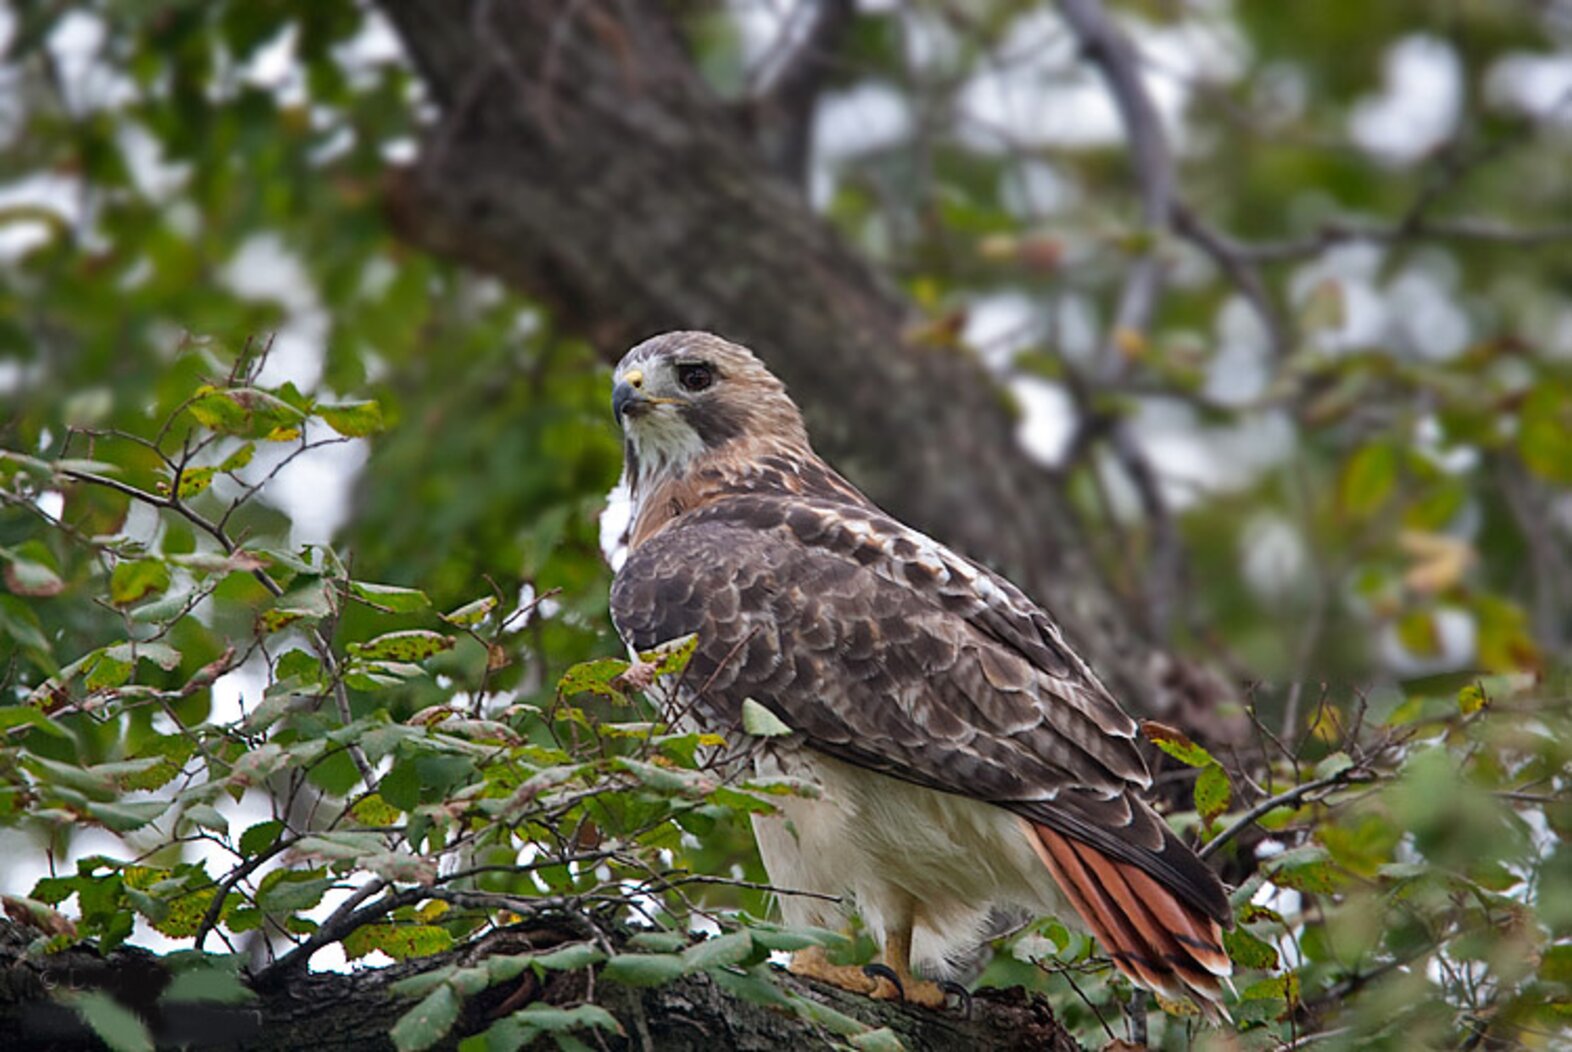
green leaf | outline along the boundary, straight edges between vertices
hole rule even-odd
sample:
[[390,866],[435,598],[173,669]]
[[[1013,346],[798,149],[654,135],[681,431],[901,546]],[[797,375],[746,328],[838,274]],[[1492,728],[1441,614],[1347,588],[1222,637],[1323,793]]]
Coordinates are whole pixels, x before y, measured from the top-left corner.
[[646,950],[664,953],[672,953],[687,947],[688,939],[683,933],[663,931],[646,931],[636,933],[627,940],[628,947],[639,950]]
[[552,951],[534,956],[530,961],[536,966],[549,970],[566,971],[579,969],[600,963],[606,959],[604,952],[587,942],[560,947]]
[[228,1004],[242,1004],[255,1001],[257,996],[232,969],[220,966],[207,966],[186,969],[178,972],[161,996],[161,1001],[168,1003],[187,1003],[194,1002]]
[[169,587],[170,581],[169,569],[162,561],[154,559],[123,560],[115,566],[110,579],[110,599],[117,606],[128,606],[149,596],[161,593]]
[[258,905],[269,912],[288,913],[313,908],[321,902],[323,896],[335,883],[334,878],[322,876],[323,870],[275,870],[262,880],[256,896]]
[[623,695],[611,685],[612,681],[628,670],[629,663],[620,659],[600,658],[571,666],[560,679],[557,688],[558,692],[566,696],[589,692],[619,698]]
[[83,668],[85,672],[84,686],[90,691],[96,691],[115,688],[124,684],[130,679],[134,665],[128,660],[118,660],[110,655],[108,648],[92,655]]
[[350,581],[348,587],[350,592],[361,599],[395,613],[415,613],[429,608],[431,602],[424,592],[416,589],[359,581]]
[[447,982],[436,988],[418,1004],[399,1018],[388,1034],[400,1052],[419,1052],[436,1044],[447,1034],[457,1020],[461,1004],[457,991]]
[[1572,987],[1572,944],[1560,944],[1549,947],[1544,951],[1538,973],[1540,978],[1546,981]]
[[106,993],[95,991],[71,992],[66,999],[89,1027],[113,1052],[153,1052],[155,1046],[147,1027],[137,1015],[124,1007]]
[[1189,766],[1203,768],[1217,763],[1207,750],[1194,742],[1181,731],[1156,721],[1145,720],[1140,723],[1143,734],[1164,753]]
[[1339,750],[1323,758],[1316,766],[1313,774],[1316,779],[1328,778],[1354,767],[1354,761],[1346,752]]
[[419,972],[394,982],[389,987],[390,992],[399,998],[423,998],[438,987],[453,978],[459,970],[456,965],[446,965],[429,971]]
[[283,821],[269,820],[252,825],[242,833],[238,845],[242,854],[247,857],[253,857],[272,847],[284,829]]
[[706,940],[690,947],[681,954],[686,968],[691,971],[740,964],[754,954],[753,938],[746,932],[735,932]]
[[1269,878],[1277,886],[1305,892],[1326,894],[1338,890],[1343,885],[1343,877],[1323,850],[1301,857],[1297,851],[1284,854],[1270,873]]
[[364,437],[385,429],[385,424],[380,406],[375,400],[331,405],[319,404],[315,412],[334,430],[345,437]]
[[364,643],[350,643],[347,649],[352,656],[369,659],[387,659],[410,662],[419,661],[452,648],[456,644],[453,637],[428,630],[414,629],[386,633]]
[[654,986],[669,982],[684,975],[687,969],[683,957],[673,954],[620,954],[609,958],[602,972],[603,978],[633,986]]
[[1263,970],[1270,970],[1277,967],[1279,957],[1275,947],[1259,938],[1240,926],[1223,932],[1223,939],[1229,958],[1236,964],[1242,967]]
[[515,1013],[514,1018],[543,1032],[557,1033],[578,1029],[600,1029],[622,1034],[622,1028],[614,1016],[599,1005],[586,1004],[567,1009],[536,1002]]
[[333,608],[327,585],[319,580],[293,590],[275,600],[271,608],[263,612],[258,619],[259,626],[267,633],[276,632],[298,621],[319,619],[331,613]]
[[1219,764],[1211,763],[1201,769],[1194,788],[1194,799],[1197,811],[1205,822],[1209,825],[1219,816],[1227,811],[1231,801],[1231,786],[1227,774]]
[[256,448],[254,443],[249,441],[242,444],[224,459],[218,467],[218,471],[226,473],[237,471],[249,465],[253,458]]
[[743,700],[741,707],[741,715],[743,728],[746,733],[759,737],[771,737],[784,736],[793,733],[792,729],[770,710],[750,697]]
[[1523,403],[1518,421],[1517,442],[1519,454],[1529,469],[1549,482],[1562,485],[1572,484],[1572,383],[1538,383],[1529,392]]
[[0,705],[0,734],[14,727],[27,724],[58,738],[70,739],[69,733],[39,709],[27,704]]
[[1400,458],[1396,446],[1384,441],[1370,443],[1357,450],[1345,464],[1339,482],[1339,505],[1344,515],[1354,519],[1367,519],[1382,507],[1395,488]]
[[228,834],[228,822],[224,815],[211,805],[199,803],[188,808],[184,813],[186,818],[201,827],[223,834]]
[[85,809],[88,814],[108,828],[116,832],[128,832],[142,827],[157,819],[168,809],[170,801],[164,800],[110,803],[89,802]]

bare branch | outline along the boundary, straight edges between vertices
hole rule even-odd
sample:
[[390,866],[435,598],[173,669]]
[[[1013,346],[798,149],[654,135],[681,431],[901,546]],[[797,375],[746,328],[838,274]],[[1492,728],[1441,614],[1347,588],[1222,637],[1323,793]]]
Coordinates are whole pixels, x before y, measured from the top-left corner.
[[1260,262],[1283,262],[1309,258],[1337,245],[1351,243],[1391,244],[1409,241],[1451,241],[1487,243],[1533,249],[1555,246],[1572,240],[1572,224],[1551,225],[1529,229],[1485,219],[1456,218],[1380,224],[1341,220],[1324,223],[1313,233],[1303,238],[1260,242],[1231,242],[1229,252],[1241,260]]
[[[1133,172],[1139,186],[1143,221],[1151,236],[1129,268],[1119,295],[1115,316],[1096,367],[1096,379],[1104,383],[1116,382],[1128,369],[1131,359],[1124,348],[1143,339],[1150,327],[1164,286],[1166,265],[1161,256],[1162,235],[1172,230],[1176,209],[1177,178],[1173,157],[1155,106],[1141,75],[1139,57],[1127,36],[1113,23],[1099,0],[1060,0],[1060,8],[1091,62],[1098,66],[1116,103],[1129,142]],[[1178,530],[1152,464],[1122,419],[1113,426],[1110,447],[1135,486],[1153,530],[1153,552],[1146,568],[1144,613],[1151,633],[1158,639],[1168,635],[1184,560]]]
[[1202,859],[1209,857],[1261,817],[1277,807],[1296,804],[1313,794],[1344,785],[1359,784],[1375,780],[1377,776],[1364,764],[1356,764],[1327,776],[1304,783],[1276,796],[1261,801],[1229,825],[1212,840],[1199,849],[1198,854]]
[[[764,149],[776,171],[800,187],[805,185],[810,159],[811,134],[816,103],[829,73],[834,69],[833,56],[856,14],[855,0],[807,0],[792,11],[781,33],[781,44],[789,44],[793,37],[800,35],[800,43],[772,69],[761,69],[766,78],[752,100],[751,109]],[[798,35],[795,25],[808,7],[810,23]]]

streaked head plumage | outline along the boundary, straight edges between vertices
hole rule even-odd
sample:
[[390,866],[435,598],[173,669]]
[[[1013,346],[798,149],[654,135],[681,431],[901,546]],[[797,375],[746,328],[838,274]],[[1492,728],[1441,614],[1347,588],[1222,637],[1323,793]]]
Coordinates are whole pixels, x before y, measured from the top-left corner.
[[620,361],[614,373],[613,408],[627,439],[629,456],[650,471],[682,471],[702,457],[730,448],[761,443],[807,447],[802,417],[781,383],[749,349],[706,332],[678,331],[655,336],[635,346]]

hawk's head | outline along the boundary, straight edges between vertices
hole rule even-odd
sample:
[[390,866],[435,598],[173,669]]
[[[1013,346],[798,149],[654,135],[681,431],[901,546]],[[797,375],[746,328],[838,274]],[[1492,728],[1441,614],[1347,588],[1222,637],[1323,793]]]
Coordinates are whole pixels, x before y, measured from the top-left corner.
[[768,448],[807,448],[807,438],[800,413],[783,386],[748,349],[706,332],[679,331],[652,337],[627,352],[614,373],[613,410],[626,434],[630,476],[683,472],[696,461],[721,451],[744,457]]

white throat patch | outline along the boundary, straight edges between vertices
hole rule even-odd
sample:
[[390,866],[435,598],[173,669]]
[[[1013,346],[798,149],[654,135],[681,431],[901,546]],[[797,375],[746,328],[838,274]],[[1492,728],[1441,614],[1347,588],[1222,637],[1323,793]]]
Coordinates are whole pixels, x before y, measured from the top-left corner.
[[659,405],[645,415],[629,422],[628,435],[638,459],[638,477],[632,480],[635,502],[647,493],[658,477],[682,474],[691,462],[707,451],[706,444],[695,429],[671,406]]

